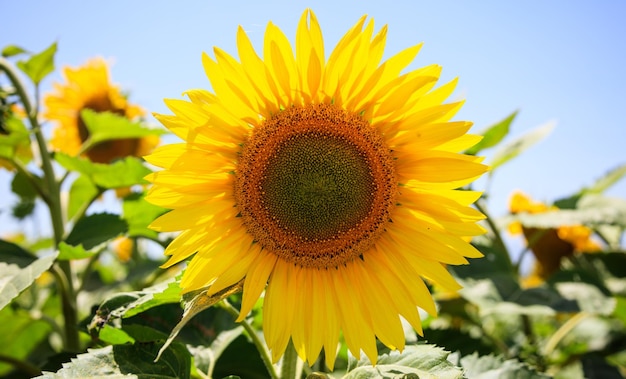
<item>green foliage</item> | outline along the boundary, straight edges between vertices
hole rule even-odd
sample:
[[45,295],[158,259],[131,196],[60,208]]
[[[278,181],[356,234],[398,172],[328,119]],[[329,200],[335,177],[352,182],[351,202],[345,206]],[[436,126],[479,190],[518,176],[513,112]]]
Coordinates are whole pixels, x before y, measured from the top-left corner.
[[553,123],[548,123],[536,128],[497,149],[490,163],[491,173],[497,168],[505,163],[518,156],[523,152],[546,137],[551,133],[555,126]]
[[81,117],[89,131],[89,139],[84,143],[92,145],[111,140],[129,138],[136,138],[145,137],[151,135],[159,135],[165,133],[161,130],[147,128],[140,123],[136,122],[131,122],[128,118],[109,112],[103,112],[99,113],[89,109],[84,109],[81,113]]
[[127,223],[117,215],[106,213],[94,214],[81,218],[74,226],[72,230],[65,240],[67,244],[74,246],[82,245],[84,249],[92,249],[98,245],[118,236],[127,231],[128,227]]
[[[31,55],[29,59],[24,61],[18,61],[16,65],[36,84],[38,84],[49,74],[54,70],[54,58],[57,48],[57,44],[55,42],[43,51],[39,53]],[[14,53],[19,50],[14,49],[9,53]]]
[[150,172],[138,158],[128,157],[110,164],[106,164],[94,163],[85,158],[73,157],[63,153],[55,153],[56,161],[68,170],[78,172],[88,178],[97,186],[107,189],[124,188],[139,184],[147,184],[143,179]]
[[21,267],[16,264],[10,263],[0,262],[0,294],[0,310],[6,306],[23,291],[32,285],[37,278],[44,272],[49,269],[55,260],[57,254],[52,254],[47,256],[37,259],[25,267]]
[[467,154],[475,155],[479,152],[485,149],[496,146],[499,143],[509,134],[511,124],[516,117],[519,111],[516,111],[501,121],[487,128],[486,130],[479,134],[483,136],[483,139],[478,143],[466,151]]

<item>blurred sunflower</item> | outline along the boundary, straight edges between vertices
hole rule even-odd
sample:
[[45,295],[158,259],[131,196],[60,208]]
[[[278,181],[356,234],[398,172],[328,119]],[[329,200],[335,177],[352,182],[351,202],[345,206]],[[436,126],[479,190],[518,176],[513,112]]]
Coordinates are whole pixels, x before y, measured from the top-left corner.
[[327,60],[321,30],[315,15],[307,9],[301,17],[296,34],[295,55],[287,38],[272,22],[266,27],[262,58],[258,56],[242,27],[237,32],[238,60],[215,47],[215,59],[203,54],[203,64],[214,91],[191,90],[186,93],[190,100],[165,100],[174,115],[155,115],[159,120],[185,142],[159,148],[145,159],[164,170],[148,176],[153,185],[146,199],[171,210],[151,224],[156,231],[183,231],[165,250],[171,256],[165,268],[192,256],[181,282],[185,292],[207,287],[209,296],[245,278],[240,320],[245,318],[265,288],[262,329],[275,361],[279,359],[291,339],[300,357],[312,364],[324,347],[327,365],[333,368],[340,330],[352,354],[358,357],[362,350],[374,364],[377,358],[376,338],[392,349],[403,349],[405,342],[400,316],[404,317],[421,335],[421,323],[417,306],[435,316],[436,307],[422,277],[452,291],[461,288],[442,264],[467,264],[466,257],[477,258],[483,255],[462,238],[485,232],[476,222],[485,217],[470,206],[481,193],[457,190],[487,171],[480,158],[459,154],[481,138],[466,134],[472,123],[450,120],[463,102],[443,103],[456,86],[456,80],[433,90],[442,68],[433,65],[402,73],[419,52],[421,44],[407,49],[381,63],[387,30],[386,26],[374,35],[374,24],[364,16],[344,35]]
[[[99,112],[109,112],[126,117],[132,120],[144,114],[143,110],[138,106],[129,104],[119,88],[110,82],[108,67],[105,61],[99,57],[90,60],[83,66],[76,68],[64,67],[65,84],[54,83],[54,92],[46,94],[43,100],[46,109],[43,116],[48,120],[55,121],[57,125],[53,132],[51,143],[52,148],[74,156],[80,153],[83,143],[89,138],[89,132],[81,116],[81,111],[87,109]],[[140,157],[151,152],[154,147],[158,144],[159,140],[155,135],[141,138],[131,138],[106,141],[93,146],[84,154],[92,161],[98,163],[109,163],[114,160],[130,156]]]
[[[591,238],[592,230],[582,225],[562,226],[552,229],[542,229],[525,227],[520,222],[516,221],[509,225],[509,233],[514,234],[523,234],[536,260],[533,270],[529,276],[523,280],[526,286],[535,286],[541,284],[551,275],[560,269],[562,258],[571,256],[576,253],[586,253],[599,251],[602,247]],[[535,201],[521,192],[515,192],[511,197],[509,204],[510,213],[515,214],[524,212],[534,214],[558,210],[558,207]]]

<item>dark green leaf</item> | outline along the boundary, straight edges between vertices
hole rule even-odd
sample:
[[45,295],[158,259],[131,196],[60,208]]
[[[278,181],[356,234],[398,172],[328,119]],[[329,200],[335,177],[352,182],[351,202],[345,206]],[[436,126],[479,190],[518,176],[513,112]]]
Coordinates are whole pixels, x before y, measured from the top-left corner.
[[159,362],[153,362],[155,356],[160,347],[159,343],[152,342],[150,343],[136,343],[132,345],[121,345],[109,346],[99,349],[89,349],[88,353],[79,355],[68,363],[63,364],[63,368],[55,373],[46,373],[38,378],[49,379],[78,378],[96,378],[104,379],[131,378],[144,379],[155,378],[159,379],[174,378],[188,379],[191,366],[191,356],[184,346],[175,344],[166,350]]
[[37,54],[32,55],[27,61],[18,61],[16,65],[36,84],[40,83],[48,74],[54,70],[54,58],[57,48],[56,41],[45,50]]
[[584,374],[584,377],[590,379],[624,379],[617,368],[607,363],[606,359],[597,353],[589,353],[591,354],[586,354],[581,357],[581,361]]
[[525,364],[515,360],[505,360],[500,356],[494,356],[492,355],[479,357],[476,353],[472,355],[461,358],[461,366],[464,368],[466,377],[473,379],[488,379],[492,378],[505,379],[545,379],[550,377],[537,372]]
[[[239,326],[232,329],[220,332],[208,347],[204,346],[196,346],[198,347],[187,346],[194,359],[194,364],[197,370],[201,371],[210,377],[215,377],[213,370],[215,369],[217,361],[225,350],[243,333],[243,326]],[[237,363],[235,366],[241,367],[241,349],[236,352]],[[235,373],[244,374],[240,372],[236,372],[236,367],[231,367],[223,371],[223,373]],[[222,360],[222,364],[226,366],[225,362],[228,361],[228,357]],[[257,372],[260,374],[266,370],[261,370]],[[244,366],[249,369],[249,363]],[[258,354],[251,354],[253,355],[258,357]],[[222,376],[218,372],[218,376]]]
[[87,251],[96,246],[122,234],[126,232],[128,227],[127,223],[116,214],[101,213],[99,214],[94,214],[81,218],[75,225],[65,242],[70,245],[77,246],[81,244]]
[[68,244],[64,242],[61,242],[58,247],[59,249],[59,253],[58,260],[71,260],[82,259],[90,257],[96,253],[90,252],[85,250],[82,245],[73,246]]
[[69,201],[67,215],[70,220],[76,215],[78,211],[89,205],[100,192],[95,184],[87,176],[81,175],[73,182],[69,192]]
[[224,378],[232,375],[247,379],[261,379],[268,378],[269,374],[263,362],[260,357],[257,349],[244,335],[240,335],[232,341],[228,342],[225,350],[220,353],[215,364],[212,377],[217,378]]
[[140,159],[132,157],[128,157],[110,164],[106,164],[94,163],[85,158],[73,157],[63,153],[56,153],[55,158],[59,164],[68,170],[78,172],[89,178],[95,184],[104,188],[123,188],[132,186],[138,184],[145,184],[147,183],[143,178],[151,172],[147,167],[145,167]]
[[98,112],[88,109],[84,109],[81,113],[81,117],[90,133],[88,143],[94,145],[108,140],[144,137],[150,135],[159,135],[164,133],[164,130],[146,128],[140,123],[131,121],[127,118],[110,112]]
[[37,258],[26,250],[16,244],[4,240],[0,240],[0,261],[4,262],[8,264],[16,264],[19,268],[23,268],[34,262]]
[[[42,320],[34,320],[28,312],[23,310],[14,310],[10,307],[6,307],[0,311],[0,355],[19,360],[24,360],[32,353],[36,346],[46,339],[51,329],[50,324]],[[0,363],[0,376],[7,374],[13,367],[4,363]]]
[[463,372],[452,364],[447,359],[449,353],[440,348],[433,345],[412,345],[406,347],[402,353],[394,352],[380,356],[375,367],[366,359],[359,361],[358,365],[343,378],[345,379],[394,378],[402,377],[413,378],[427,378],[454,379],[463,377]]
[[4,57],[10,57],[26,53],[28,53],[28,51],[16,45],[6,45],[2,50],[1,55]]
[[[20,197],[24,199],[33,199],[37,196],[37,192],[33,184],[26,175],[21,172],[17,172],[14,176],[11,185],[11,190]],[[38,180],[40,179],[33,176],[31,178],[34,180]]]
[[34,211],[36,203],[33,199],[28,199],[20,198],[17,204],[14,204],[12,208],[12,213],[13,217],[18,218],[16,219],[22,220],[31,215]]
[[8,304],[24,290],[30,286],[42,273],[50,268],[56,257],[56,253],[36,260],[26,267],[21,268],[15,264],[7,264],[0,261],[0,310]]
[[522,136],[517,138],[496,151],[490,164],[491,168],[490,173],[493,173],[496,168],[516,157],[529,148],[546,137],[547,135],[551,133],[555,125],[552,123],[548,123],[532,130]]
[[143,194],[133,194],[123,200],[123,216],[127,221],[129,225],[129,230],[128,235],[131,237],[140,237],[157,238],[158,233],[148,228],[148,225],[154,221],[159,216],[165,212],[165,209],[154,205],[144,200]]
[[486,340],[477,338],[464,331],[452,328],[438,329],[426,328],[424,331],[424,336],[425,340],[432,344],[443,347],[447,351],[456,351],[460,352],[462,356],[471,354],[475,352],[482,355],[488,354],[494,351],[496,348]]
[[479,133],[483,138],[480,142],[472,147],[465,152],[468,154],[475,155],[480,151],[494,146],[498,144],[506,135],[508,135],[510,129],[510,125],[517,115],[519,111],[516,111],[504,119],[493,125],[489,127],[485,130]]

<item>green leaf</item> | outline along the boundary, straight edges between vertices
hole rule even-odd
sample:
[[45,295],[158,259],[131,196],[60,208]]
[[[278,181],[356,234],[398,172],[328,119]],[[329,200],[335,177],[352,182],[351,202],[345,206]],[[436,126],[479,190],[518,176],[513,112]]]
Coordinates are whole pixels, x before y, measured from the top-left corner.
[[524,226],[545,229],[563,226],[585,225],[591,227],[599,225],[616,225],[626,228],[626,200],[619,198],[610,198],[597,195],[585,195],[578,200],[577,209],[566,209],[556,210],[535,214],[521,213],[511,216],[511,219],[515,219],[522,223]]
[[18,267],[23,268],[29,265],[34,262],[37,258],[26,250],[18,245],[8,241],[0,240],[0,261],[4,262],[4,263],[17,265]]
[[121,317],[128,318],[143,312],[154,307],[159,306],[164,304],[179,303],[181,299],[181,289],[176,281],[170,281],[168,282],[164,282],[137,292],[132,294],[137,297],[131,302],[129,302],[115,309],[111,309],[113,314],[117,317]]
[[140,159],[132,157],[127,157],[110,164],[94,163],[85,158],[73,157],[63,153],[56,153],[55,158],[59,164],[68,170],[79,172],[91,180],[96,185],[107,189],[116,188],[124,188],[139,184],[148,184],[143,178],[151,172],[147,167],[145,167]]
[[368,359],[361,360],[355,368],[342,378],[346,379],[393,378],[405,377],[425,379],[429,378],[448,379],[454,379],[464,377],[462,371],[447,360],[449,353],[440,348],[433,345],[414,345],[410,346],[406,346],[405,350],[401,353],[395,351],[384,355],[379,358],[376,366],[372,366]]
[[45,50],[37,54],[32,55],[27,61],[19,61],[15,64],[36,84],[40,83],[48,74],[54,70],[54,58],[57,48],[56,41]]
[[94,214],[82,218],[77,222],[65,241],[68,244],[74,246],[82,245],[84,249],[89,250],[96,246],[122,234],[126,232],[128,228],[127,223],[117,215],[106,213]]
[[[215,365],[212,374],[212,378],[217,378],[238,377],[248,379],[262,379],[270,377],[266,367],[261,359],[257,349],[249,340],[245,335],[240,335],[232,341],[224,341],[225,346],[225,350],[215,356]],[[235,329],[224,333],[236,332]],[[212,350],[216,353],[218,350]],[[229,338],[234,335],[230,334]],[[212,343],[211,347],[214,347]]]
[[1,53],[2,57],[6,57],[6,58],[26,53],[28,53],[28,51],[19,46],[15,45],[8,45],[3,48]]
[[23,146],[25,147],[30,145],[30,135],[28,130],[22,121],[13,115],[11,115],[4,120],[3,126],[7,134],[0,133],[0,157],[10,159],[15,157],[18,147]]
[[114,345],[119,344],[134,343],[135,339],[128,335],[124,330],[113,327],[109,325],[104,325],[99,331],[98,336],[99,340],[106,343]]
[[63,368],[55,373],[46,372],[38,378],[47,379],[88,378],[111,379],[133,378],[142,379],[157,378],[161,379],[172,378],[188,379],[191,366],[191,356],[184,346],[176,344],[166,350],[159,362],[153,362],[154,358],[161,345],[152,341],[151,343],[138,343],[131,345],[116,345],[98,349],[88,349],[87,353],[79,355],[68,363],[63,363]]
[[148,225],[154,221],[159,216],[165,212],[165,209],[154,205],[144,200],[143,194],[132,194],[123,200],[123,216],[129,225],[128,235],[131,237],[141,237],[156,238],[158,233],[148,228]]
[[555,123],[548,123],[538,127],[508,143],[498,150],[496,151],[490,164],[491,168],[490,173],[493,173],[496,168],[516,157],[529,148],[549,135],[555,127]]
[[59,253],[58,260],[71,260],[82,259],[90,257],[96,254],[85,250],[82,245],[74,246],[68,244],[64,242],[60,242],[59,247]]
[[623,178],[626,174],[626,164],[617,167],[607,173],[603,176],[598,179],[595,183],[588,187],[583,190],[584,193],[589,194],[589,193],[598,194],[602,193]]
[[138,138],[144,137],[150,135],[157,135],[164,134],[165,131],[158,129],[145,128],[141,123],[131,121],[127,118],[110,112],[98,112],[88,109],[84,109],[81,113],[81,117],[90,133],[88,143],[94,145],[105,141],[117,139]]
[[515,360],[505,360],[500,356],[494,356],[492,355],[479,357],[477,353],[472,355],[463,357],[460,361],[462,367],[464,368],[466,377],[473,379],[489,379],[493,378],[504,379],[545,379],[550,377],[537,372],[525,364]]
[[[209,377],[214,377],[213,372],[217,361],[225,350],[243,333],[243,326],[239,326],[229,330],[222,331],[208,347],[200,346],[195,347],[187,346],[194,359],[194,364],[198,370],[204,373]],[[241,351],[237,351],[236,357],[239,362],[238,363],[241,367]],[[233,373],[233,370],[229,370],[228,373]]]
[[8,304],[24,290],[30,286],[42,273],[51,267],[58,253],[53,254],[36,260],[27,266],[22,268],[15,264],[8,264],[0,261],[0,310]]
[[555,283],[554,286],[565,299],[573,300],[577,302],[580,310],[592,314],[610,315],[614,310],[616,306],[616,299],[605,294],[597,287],[591,284],[582,282],[564,282],[560,283]]
[[199,313],[228,297],[243,290],[243,279],[235,284],[222,290],[211,296],[207,295],[206,288],[190,292],[184,295],[183,300],[185,304],[184,306],[183,317],[171,332],[163,347],[159,352],[159,357],[164,350],[174,339],[186,324],[195,316]]
[[[43,320],[34,320],[28,312],[20,309],[15,310],[10,307],[6,307],[0,311],[0,355],[19,360],[25,360],[41,342],[46,340],[51,329],[51,325]],[[0,376],[7,374],[13,367],[4,363],[0,363]]]
[[[32,200],[36,198],[37,192],[33,185],[25,174],[21,172],[17,172],[14,177],[11,183],[11,187],[12,191],[20,197],[24,199],[28,199]],[[40,178],[32,176],[32,178],[36,180],[40,180]]]
[[501,121],[489,127],[485,130],[479,133],[483,138],[481,141],[466,151],[467,154],[476,155],[480,151],[494,146],[498,144],[502,139],[508,135],[510,129],[510,125],[517,115],[519,111],[516,111]]
[[75,216],[76,216],[77,212],[87,205],[89,205],[100,192],[96,185],[86,175],[81,175],[73,182],[69,192],[69,199],[67,215],[70,220]]

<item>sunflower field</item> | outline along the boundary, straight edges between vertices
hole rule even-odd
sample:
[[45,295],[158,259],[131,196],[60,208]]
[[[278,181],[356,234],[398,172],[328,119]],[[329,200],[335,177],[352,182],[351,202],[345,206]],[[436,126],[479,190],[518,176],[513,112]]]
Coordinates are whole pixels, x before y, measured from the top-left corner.
[[[108,61],[95,57],[78,66],[56,66],[57,42],[37,53],[15,45],[4,46],[0,63],[0,168],[9,174],[13,201],[9,210],[12,220],[41,219],[52,232],[7,234],[0,224],[0,377],[7,378],[364,378],[626,378],[626,198],[605,197],[604,192],[626,175],[623,161],[569,196],[543,203],[522,192],[510,193],[509,213],[497,218],[489,212],[489,185],[506,165],[551,133],[551,124],[515,137],[511,135],[517,112],[486,128],[454,117],[465,101],[451,98],[458,80],[440,83],[441,66],[435,64],[408,70],[423,45],[410,46],[383,59],[388,26],[376,30],[370,19],[363,17],[333,46],[326,45],[316,15],[308,9],[300,17],[293,45],[277,25],[267,24],[263,46],[255,47],[243,27],[236,31],[237,57],[217,48],[201,57],[207,80],[203,88],[188,89],[181,98],[165,99],[169,114],[153,114],[158,126],[111,77]],[[52,73],[61,73],[63,80],[41,94],[41,81]]]

